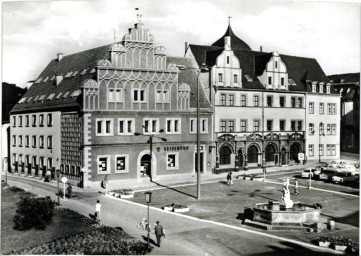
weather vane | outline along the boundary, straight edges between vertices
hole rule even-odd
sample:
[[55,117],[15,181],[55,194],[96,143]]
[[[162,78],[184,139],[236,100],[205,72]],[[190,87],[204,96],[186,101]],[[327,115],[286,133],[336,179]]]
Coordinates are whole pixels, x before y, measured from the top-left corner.
[[138,23],[141,23],[142,14],[141,16],[139,9],[140,8],[135,8],[136,12],[137,10],[137,15]]

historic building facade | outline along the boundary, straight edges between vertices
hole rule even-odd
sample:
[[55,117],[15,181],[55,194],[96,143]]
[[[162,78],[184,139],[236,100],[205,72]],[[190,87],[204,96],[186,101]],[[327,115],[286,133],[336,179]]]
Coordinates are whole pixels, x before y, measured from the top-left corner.
[[[307,110],[309,102],[324,102],[325,112],[329,104],[336,104],[336,109],[339,105],[339,99],[328,79],[315,59],[284,55],[274,52],[269,53],[252,51],[248,45],[234,34],[229,24],[226,34],[211,45],[200,45],[186,44],[186,56],[194,66],[199,67],[204,64],[208,66],[210,71],[201,77],[205,85],[205,91],[214,106],[214,124],[216,152],[215,172],[231,169],[246,169],[254,167],[261,167],[301,163],[308,159],[317,159],[314,151],[319,149],[314,140],[316,136],[306,133],[311,121],[315,124],[316,120],[311,120],[315,115],[310,116]],[[326,159],[339,158],[339,147],[337,143],[338,133],[323,139],[326,150],[330,149],[332,153],[324,155]],[[332,116],[325,115],[325,126],[336,124],[336,132],[339,127],[337,120],[338,114],[333,112]],[[324,93],[312,93],[312,88],[308,87],[310,83],[322,84],[325,89]]]
[[[185,58],[167,57],[165,48],[161,46],[156,47],[154,38],[140,21],[123,37],[123,41],[67,56],[59,54],[57,59],[51,61],[36,81],[12,111],[12,135],[15,139],[12,148],[14,171],[25,173],[27,169],[31,175],[42,176],[38,169],[51,170],[53,177],[57,168],[75,184],[89,186],[96,184],[107,175],[109,180],[155,178],[159,175],[194,173],[196,168],[197,106],[196,96],[197,80],[197,72],[193,69]],[[212,143],[213,139],[212,120],[213,109],[203,90],[200,90],[200,168],[202,172],[210,172],[212,168]],[[29,127],[19,124],[19,120],[27,120],[27,115],[30,119]],[[21,147],[19,141],[19,137],[23,137]],[[182,65],[182,72],[176,65]],[[19,170],[19,166],[26,166]]]

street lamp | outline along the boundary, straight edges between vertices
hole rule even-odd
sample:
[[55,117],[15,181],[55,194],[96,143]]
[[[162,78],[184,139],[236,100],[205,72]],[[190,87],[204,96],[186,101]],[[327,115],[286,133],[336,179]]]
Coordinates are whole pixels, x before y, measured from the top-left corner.
[[209,70],[203,62],[202,64],[199,68],[195,68],[191,67],[189,68],[183,65],[177,65],[177,66],[179,70],[196,69],[197,71],[197,171],[197,197],[198,201],[201,197],[200,184],[200,105],[199,100],[200,102],[199,93],[199,85],[200,75],[202,72],[206,72]]
[[151,200],[152,192],[147,192],[143,193],[145,194],[145,200],[148,206],[147,215],[148,226],[147,229],[147,246],[149,249],[149,243],[150,237],[149,239],[150,228],[149,211],[149,205],[151,202]]
[[[325,136],[324,131],[323,123],[321,122],[320,121],[319,128],[319,163],[321,163],[321,154],[320,150],[321,144],[321,136]],[[322,135],[321,132],[321,126],[322,128]]]
[[64,198],[63,197],[64,201],[66,199],[65,196],[65,185],[68,179],[65,177],[64,178],[63,176],[62,181],[64,184],[64,190],[63,192]]
[[58,205],[60,205],[60,198],[58,197],[60,197],[59,193],[60,195],[59,188],[59,183],[60,173],[60,169],[57,169],[56,172],[57,177],[57,181],[58,193],[57,192],[58,198]]
[[[135,136],[141,136],[139,135],[145,136],[149,136],[149,141],[148,139],[147,143],[150,143],[150,161],[149,170],[150,180],[152,183],[152,151],[153,141],[153,137],[160,139],[165,142],[168,140],[165,138],[160,137],[156,136],[153,134],[149,135],[138,133],[134,133]],[[160,129],[159,132],[160,133],[164,132],[164,129]]]

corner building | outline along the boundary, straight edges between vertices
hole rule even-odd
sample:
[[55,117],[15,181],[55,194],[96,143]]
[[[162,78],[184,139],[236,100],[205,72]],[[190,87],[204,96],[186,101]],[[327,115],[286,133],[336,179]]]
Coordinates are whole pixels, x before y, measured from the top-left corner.
[[[123,37],[121,42],[65,56],[60,55],[49,63],[34,84],[12,110],[12,134],[17,139],[21,136],[32,136],[37,142],[42,137],[52,137],[52,147],[39,148],[35,145],[31,148],[22,148],[16,140],[11,149],[13,156],[12,171],[27,174],[26,169],[30,165],[29,174],[41,177],[43,173],[32,171],[33,167],[51,170],[54,178],[55,169],[59,169],[75,184],[81,186],[94,186],[107,175],[109,180],[155,178],[160,175],[168,175],[194,173],[196,168],[197,94],[197,74],[186,58],[168,57],[165,48],[161,46],[156,47],[154,38],[140,21]],[[212,121],[213,109],[204,90],[200,90],[200,168],[202,172],[210,172],[213,164],[210,150],[213,138]],[[39,127],[39,116],[45,118],[48,114],[52,114],[52,126],[50,130],[24,127],[20,127],[17,122],[27,116],[36,116],[35,127]],[[51,159],[51,163],[41,162],[40,159]],[[187,69],[180,71],[176,65],[181,65]],[[25,165],[25,171],[19,170],[19,165]]]
[[[219,172],[231,170],[240,170],[259,167],[289,165],[302,163],[306,160],[317,159],[318,155],[315,151],[320,147],[316,143],[314,134],[308,134],[305,129],[320,116],[306,112],[309,102],[323,102],[325,108],[330,104],[339,109],[340,96],[336,94],[329,80],[315,59],[280,54],[276,51],[272,52],[253,51],[246,43],[235,35],[229,23],[226,34],[211,45],[202,45],[186,44],[185,55],[193,65],[198,67],[205,63],[209,68],[209,72],[201,76],[205,86],[206,93],[214,108],[215,156],[216,161],[215,172]],[[323,160],[339,157],[339,113],[335,112],[331,116],[327,114],[322,116],[326,125],[335,123],[335,134],[325,134],[326,137],[321,139],[323,144],[330,148],[332,143],[333,153],[325,154]],[[317,92],[311,85],[317,85]]]

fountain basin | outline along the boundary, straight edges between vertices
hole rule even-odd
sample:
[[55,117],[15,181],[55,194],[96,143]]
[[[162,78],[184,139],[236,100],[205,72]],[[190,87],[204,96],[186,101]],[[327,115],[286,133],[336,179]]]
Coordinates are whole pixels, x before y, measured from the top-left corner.
[[268,203],[262,203],[256,204],[252,207],[254,215],[252,220],[268,224],[297,224],[302,225],[303,223],[318,222],[320,218],[321,209],[317,209],[313,207],[304,205],[298,203],[294,204],[292,208],[285,209],[279,202],[272,202]]

